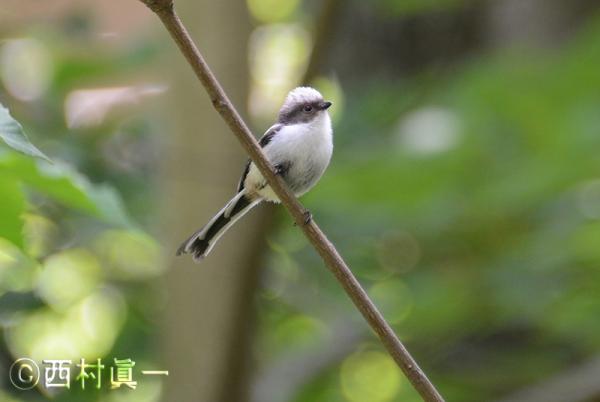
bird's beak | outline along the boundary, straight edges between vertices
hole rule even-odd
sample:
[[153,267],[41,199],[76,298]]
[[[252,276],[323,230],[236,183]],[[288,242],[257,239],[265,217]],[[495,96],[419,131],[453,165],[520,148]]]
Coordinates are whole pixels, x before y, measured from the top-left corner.
[[332,104],[332,102],[327,101],[319,103],[319,106],[321,110],[325,110],[329,108]]

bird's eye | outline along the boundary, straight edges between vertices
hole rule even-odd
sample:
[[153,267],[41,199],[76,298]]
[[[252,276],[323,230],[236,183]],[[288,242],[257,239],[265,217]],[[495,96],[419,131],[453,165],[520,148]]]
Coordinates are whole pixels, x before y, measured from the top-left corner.
[[303,109],[305,113],[306,111],[307,113],[312,111],[313,108],[311,107],[313,106],[307,105],[306,106],[305,105]]

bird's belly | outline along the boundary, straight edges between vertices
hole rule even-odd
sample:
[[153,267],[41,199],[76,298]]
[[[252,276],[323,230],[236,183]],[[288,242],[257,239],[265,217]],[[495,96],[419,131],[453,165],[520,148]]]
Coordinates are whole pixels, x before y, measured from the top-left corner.
[[[289,187],[296,196],[301,196],[312,188],[320,178],[328,165],[331,153],[324,150],[326,152],[319,152],[315,154],[303,156],[296,156],[289,159],[290,164],[290,168],[283,177]],[[271,187],[267,185],[266,181],[254,163],[252,163],[245,182],[245,187],[250,195],[261,197],[268,201],[279,202],[279,199]]]
[[305,154],[301,157],[297,158],[291,164],[290,170],[285,177],[286,182],[294,193],[298,196],[302,195],[313,187],[321,177],[329,163],[330,155],[326,155],[322,150],[312,154]]
[[[267,157],[274,166],[281,164],[289,166],[289,170],[284,174],[283,178],[296,196],[302,195],[312,188],[323,174],[329,163],[333,148],[330,133],[323,132],[308,136],[304,133],[299,132],[287,137],[284,143],[278,143],[277,136],[265,151]],[[244,187],[259,196],[269,201],[279,202],[278,198],[271,188],[267,185],[262,175],[252,162]]]

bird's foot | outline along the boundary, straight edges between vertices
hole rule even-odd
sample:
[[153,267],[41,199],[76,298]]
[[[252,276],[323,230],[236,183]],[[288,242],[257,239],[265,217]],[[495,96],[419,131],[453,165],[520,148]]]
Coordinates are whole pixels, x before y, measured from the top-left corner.
[[[312,220],[312,214],[309,210],[305,210],[303,213],[303,223],[304,225],[308,225]],[[297,224],[298,223],[294,222],[294,226],[297,226]]]
[[305,210],[303,214],[304,216],[304,224],[307,225],[312,221],[312,214],[309,210]]

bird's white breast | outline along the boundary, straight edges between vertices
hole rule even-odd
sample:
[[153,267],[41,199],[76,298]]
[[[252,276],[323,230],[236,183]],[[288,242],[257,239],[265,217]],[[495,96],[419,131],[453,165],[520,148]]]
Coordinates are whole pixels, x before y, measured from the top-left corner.
[[[333,149],[331,120],[326,112],[316,117],[312,122],[284,126],[264,149],[266,156],[273,165],[290,162],[290,170],[285,174],[285,179],[297,196],[302,195],[315,185],[329,164]],[[277,197],[269,187],[264,187],[264,179],[254,164],[252,164],[245,183],[245,187],[251,189],[257,189],[259,194],[267,200],[277,201]]]

